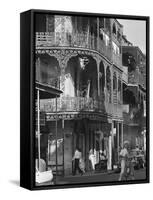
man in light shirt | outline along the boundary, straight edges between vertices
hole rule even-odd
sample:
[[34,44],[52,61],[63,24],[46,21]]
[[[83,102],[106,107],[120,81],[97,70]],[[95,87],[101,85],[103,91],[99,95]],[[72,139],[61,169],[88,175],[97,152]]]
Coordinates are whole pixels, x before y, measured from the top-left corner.
[[125,173],[126,168],[126,164],[128,157],[129,152],[128,154],[128,152],[129,142],[127,141],[124,142],[124,147],[121,151],[119,155],[121,160],[121,170],[119,178],[119,181],[123,180],[123,176],[124,178],[126,171]]

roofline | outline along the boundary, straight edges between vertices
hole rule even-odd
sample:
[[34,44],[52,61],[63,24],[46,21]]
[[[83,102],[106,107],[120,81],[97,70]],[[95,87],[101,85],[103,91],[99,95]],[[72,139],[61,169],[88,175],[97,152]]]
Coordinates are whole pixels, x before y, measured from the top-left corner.
[[121,28],[125,27],[115,18],[113,19],[118,23]]

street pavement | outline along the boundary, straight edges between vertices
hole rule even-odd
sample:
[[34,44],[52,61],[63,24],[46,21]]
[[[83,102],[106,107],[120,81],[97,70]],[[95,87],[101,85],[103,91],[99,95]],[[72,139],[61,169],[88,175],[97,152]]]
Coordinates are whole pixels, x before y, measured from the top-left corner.
[[[85,173],[82,177],[81,175],[72,176],[58,177],[56,183],[57,184],[64,184],[87,183],[92,183],[97,182],[95,183],[102,182],[100,183],[105,182],[111,182],[118,181],[119,175],[119,173],[110,172],[100,173],[96,173],[92,174],[88,172],[89,173]],[[146,179],[146,171],[145,169],[141,169],[139,170],[135,170],[135,180],[142,180]]]

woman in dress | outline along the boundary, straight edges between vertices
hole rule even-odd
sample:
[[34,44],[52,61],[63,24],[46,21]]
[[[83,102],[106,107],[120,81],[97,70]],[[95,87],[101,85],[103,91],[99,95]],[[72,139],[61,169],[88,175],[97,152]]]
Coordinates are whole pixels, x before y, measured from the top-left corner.
[[89,154],[89,160],[91,165],[92,171],[95,171],[95,155],[93,149],[90,149]]

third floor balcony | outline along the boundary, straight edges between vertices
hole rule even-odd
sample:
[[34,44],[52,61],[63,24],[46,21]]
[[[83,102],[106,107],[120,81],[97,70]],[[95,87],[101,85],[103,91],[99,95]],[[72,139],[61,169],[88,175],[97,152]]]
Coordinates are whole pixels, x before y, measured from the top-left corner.
[[87,32],[79,33],[78,32],[71,35],[66,33],[62,33],[62,35],[58,32],[36,32],[36,49],[42,48],[59,47],[64,47],[81,48],[93,50],[95,50],[97,51],[106,57],[107,59],[112,60],[111,46],[110,45],[106,45],[104,40],[100,39],[95,36],[88,33]]

